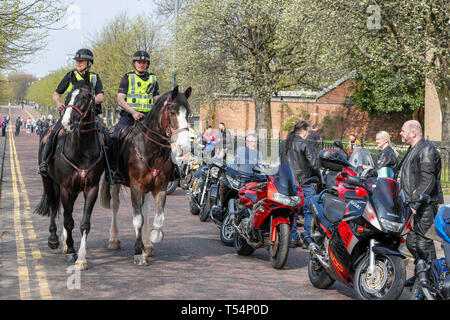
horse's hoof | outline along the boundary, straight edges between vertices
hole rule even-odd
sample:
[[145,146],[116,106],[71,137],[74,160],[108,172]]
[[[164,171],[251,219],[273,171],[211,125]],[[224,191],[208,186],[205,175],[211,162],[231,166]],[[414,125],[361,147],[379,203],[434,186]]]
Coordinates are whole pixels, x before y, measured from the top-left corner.
[[150,241],[153,243],[158,243],[162,241],[164,237],[164,234],[161,230],[155,229],[154,228],[151,232],[150,237]]
[[67,253],[68,247],[66,244],[62,246],[62,250],[61,251],[63,254]]
[[146,256],[141,254],[139,255],[135,255],[134,258],[134,264],[138,266],[144,266],[148,265],[148,260]]
[[111,250],[117,250],[121,249],[121,247],[120,240],[115,240],[117,241],[109,241],[108,247],[107,248]]
[[76,262],[75,265],[75,269],[81,271],[87,270],[88,268],[88,263],[85,261],[79,261],[81,262]]
[[153,250],[154,250],[152,246],[146,246],[144,249],[144,250],[147,255],[148,256],[153,257]]
[[66,254],[65,257],[65,261],[69,263],[75,263],[75,262],[77,259],[77,254],[75,253],[71,254]]
[[59,248],[60,244],[59,240],[56,240],[56,242],[54,241],[50,241],[49,239],[48,244],[49,248],[53,250],[55,250]]

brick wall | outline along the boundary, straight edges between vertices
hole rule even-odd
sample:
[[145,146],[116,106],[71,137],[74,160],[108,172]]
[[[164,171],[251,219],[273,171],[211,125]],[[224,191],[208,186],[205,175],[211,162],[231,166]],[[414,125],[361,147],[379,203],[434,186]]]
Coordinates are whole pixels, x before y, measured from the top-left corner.
[[[280,98],[272,100],[272,128],[279,131],[285,121],[290,118],[289,111],[301,119],[306,119],[312,124],[317,124],[324,129],[324,137],[332,139],[348,138],[349,133],[355,133],[359,138],[363,135],[365,140],[375,140],[376,133],[381,130],[385,130],[390,133],[394,141],[400,140],[399,133],[405,117],[401,114],[378,115],[372,116],[367,112],[362,112],[352,105],[346,103],[353,82],[348,80],[314,101],[304,99]],[[209,124],[216,128],[219,122],[225,122],[227,129],[250,131],[255,129],[255,118],[254,103],[249,99],[218,100],[215,109],[215,123],[212,122],[212,112],[208,106],[203,106],[200,110],[201,128],[205,127],[207,119]],[[288,132],[281,132],[282,137],[286,136]]]

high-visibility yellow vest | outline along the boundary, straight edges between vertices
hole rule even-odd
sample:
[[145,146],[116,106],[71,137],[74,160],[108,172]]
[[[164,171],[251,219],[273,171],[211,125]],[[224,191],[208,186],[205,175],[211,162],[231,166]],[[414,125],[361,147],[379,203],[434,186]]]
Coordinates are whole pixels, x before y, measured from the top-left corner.
[[154,104],[153,93],[153,89],[147,94],[147,89],[152,86],[156,85],[156,75],[149,75],[148,81],[145,81],[133,72],[128,74],[128,81],[129,79],[128,90],[125,100],[130,107],[137,111],[142,112],[149,112]]
[[[95,89],[97,81],[97,75],[92,73],[90,73],[90,83],[93,90],[95,93]],[[74,72],[75,76],[78,81],[84,80],[83,76],[80,75],[76,69]],[[72,89],[72,82],[70,82],[68,88],[67,86],[66,92],[70,92]]]

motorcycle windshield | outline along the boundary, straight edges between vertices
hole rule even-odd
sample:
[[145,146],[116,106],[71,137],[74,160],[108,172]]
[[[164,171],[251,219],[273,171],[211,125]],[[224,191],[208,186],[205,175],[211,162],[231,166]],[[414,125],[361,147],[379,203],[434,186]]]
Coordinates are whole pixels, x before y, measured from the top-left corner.
[[406,213],[403,200],[400,192],[398,184],[395,180],[388,178],[378,178],[376,179],[369,179],[365,187],[371,192],[371,198],[376,211],[379,218],[383,218],[389,220],[397,222],[402,222]]
[[352,165],[356,168],[360,166],[365,168],[368,167],[374,168],[374,163],[371,155],[368,149],[362,148],[355,148],[355,149],[350,158],[349,161]]
[[289,165],[280,165],[278,168],[277,173],[273,175],[274,180],[274,184],[278,191],[280,193],[287,196],[296,196],[298,192],[298,187],[296,183],[295,184],[295,179],[292,170]]

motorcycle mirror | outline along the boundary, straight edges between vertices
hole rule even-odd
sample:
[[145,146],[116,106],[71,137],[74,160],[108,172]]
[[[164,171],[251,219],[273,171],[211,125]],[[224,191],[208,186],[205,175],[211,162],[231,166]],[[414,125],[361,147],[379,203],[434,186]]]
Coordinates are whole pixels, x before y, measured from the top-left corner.
[[334,143],[334,147],[335,146],[344,151],[345,151],[343,145],[342,141],[334,141],[333,145]]

